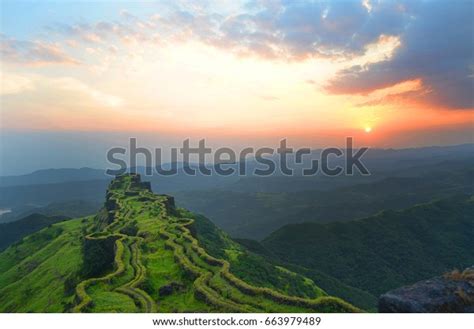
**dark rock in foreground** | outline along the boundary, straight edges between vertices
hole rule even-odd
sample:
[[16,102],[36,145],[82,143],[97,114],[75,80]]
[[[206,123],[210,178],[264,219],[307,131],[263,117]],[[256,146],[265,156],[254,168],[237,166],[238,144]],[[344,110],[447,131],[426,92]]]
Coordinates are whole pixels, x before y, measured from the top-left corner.
[[384,313],[470,313],[474,312],[474,266],[462,272],[454,271],[443,276],[423,281],[418,282],[412,285],[399,288],[388,292],[380,296],[378,306],[379,312]]

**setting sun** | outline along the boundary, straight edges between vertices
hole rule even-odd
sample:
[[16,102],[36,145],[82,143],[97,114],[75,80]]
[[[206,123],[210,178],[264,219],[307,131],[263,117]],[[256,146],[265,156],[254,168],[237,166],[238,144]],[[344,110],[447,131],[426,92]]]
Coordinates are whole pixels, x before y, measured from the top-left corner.
[[370,133],[372,130],[372,128],[370,127],[365,127],[364,131],[367,133]]

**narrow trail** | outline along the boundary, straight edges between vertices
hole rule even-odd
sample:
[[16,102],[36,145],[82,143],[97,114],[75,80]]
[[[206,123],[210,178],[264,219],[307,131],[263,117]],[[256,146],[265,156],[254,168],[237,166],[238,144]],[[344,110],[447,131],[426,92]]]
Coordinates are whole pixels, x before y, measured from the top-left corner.
[[142,311],[147,313],[156,312],[156,304],[150,296],[145,292],[137,287],[145,280],[146,270],[140,261],[140,253],[139,249],[137,245],[140,242],[133,242],[130,246],[131,256],[131,264],[135,274],[134,278],[131,281],[114,290],[125,294],[129,296],[138,302]]
[[[117,216],[113,222],[106,226],[102,232],[89,234],[84,239],[95,240],[111,238],[116,238],[114,263],[115,271],[111,273],[98,278],[92,278],[80,282],[76,288],[76,294],[80,302],[73,308],[73,312],[82,312],[92,303],[92,299],[87,292],[87,288],[97,283],[111,281],[124,273],[126,265],[130,265],[134,272],[134,277],[128,282],[112,290],[133,299],[140,311],[149,313],[157,311],[156,303],[153,300],[147,293],[137,287],[144,281],[146,273],[146,269],[141,262],[141,256],[138,246],[144,238],[130,236],[117,232],[126,225],[127,219],[130,215],[130,210],[125,207],[120,201],[118,201],[119,209],[125,214],[122,216]],[[125,264],[124,255],[124,248],[129,248],[131,257],[129,264]]]
[[[263,310],[260,301],[254,299],[256,298],[265,299],[285,305],[305,308],[316,311],[321,309],[325,303],[331,302],[335,299],[332,297],[320,297],[314,300],[285,295],[271,289],[252,286],[238,278],[230,272],[230,265],[228,261],[211,256],[201,247],[196,239],[192,235],[188,227],[192,225],[194,221],[193,219],[182,219],[169,227],[175,230],[179,230],[179,237],[176,233],[165,231],[160,232],[167,240],[167,245],[171,247],[174,251],[176,260],[181,264],[183,268],[196,278],[194,282],[196,290],[203,295],[202,297],[208,302],[232,312],[258,312]],[[238,291],[238,296],[252,297],[254,300],[247,298],[244,300],[230,296],[223,297],[222,292],[210,282],[213,277],[219,277],[225,281],[229,286],[235,287]],[[214,267],[214,271],[210,271],[196,264],[195,259],[199,259]],[[187,242],[179,241],[180,237]]]

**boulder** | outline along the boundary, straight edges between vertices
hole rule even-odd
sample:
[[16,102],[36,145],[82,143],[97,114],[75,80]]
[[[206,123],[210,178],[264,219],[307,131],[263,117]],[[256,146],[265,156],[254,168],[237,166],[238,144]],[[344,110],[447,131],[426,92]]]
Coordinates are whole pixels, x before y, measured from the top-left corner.
[[388,292],[380,296],[378,306],[379,313],[455,313],[474,312],[474,268],[469,268],[462,272],[454,271],[443,276],[437,277],[427,280],[418,282],[412,285],[399,288]]

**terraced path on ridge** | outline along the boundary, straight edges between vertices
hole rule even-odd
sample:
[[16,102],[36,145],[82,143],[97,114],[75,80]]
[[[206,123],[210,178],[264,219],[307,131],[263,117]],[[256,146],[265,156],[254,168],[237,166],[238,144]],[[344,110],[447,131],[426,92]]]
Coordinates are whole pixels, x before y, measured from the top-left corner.
[[76,303],[73,312],[281,312],[352,312],[360,310],[337,298],[326,296],[310,299],[285,295],[272,289],[252,286],[232,274],[228,260],[215,258],[207,253],[193,234],[194,219],[183,217],[168,196],[153,194],[137,175],[126,174],[113,180],[107,193],[106,213],[102,212],[102,217],[98,216],[84,239],[91,243],[114,240],[113,270],[102,276],[88,279],[79,283],[76,288]]

